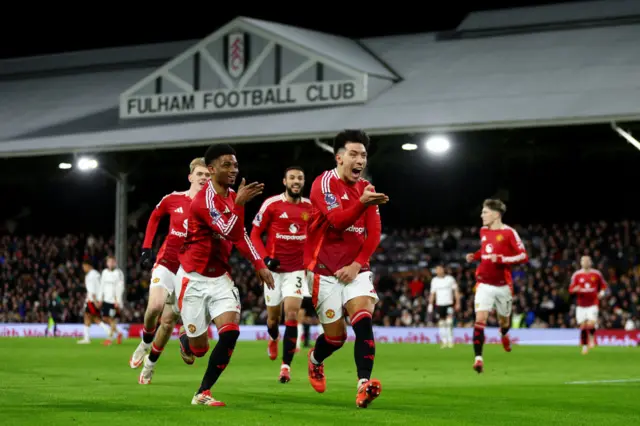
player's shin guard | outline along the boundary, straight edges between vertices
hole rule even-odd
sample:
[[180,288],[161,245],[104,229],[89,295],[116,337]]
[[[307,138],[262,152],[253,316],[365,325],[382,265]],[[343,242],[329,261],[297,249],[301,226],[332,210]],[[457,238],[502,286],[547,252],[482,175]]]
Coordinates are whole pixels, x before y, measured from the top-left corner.
[[581,332],[581,343],[584,347],[585,346],[588,344],[588,333],[586,329],[582,327]]
[[157,328],[157,327],[152,328],[154,329],[148,330],[145,328],[143,328],[142,335],[142,339],[144,343],[148,345],[152,343],[153,339],[154,339]]
[[161,354],[164,348],[158,348],[155,343],[152,343],[151,348],[151,350],[149,354],[149,361],[153,362],[153,363],[157,362],[157,361]]
[[322,364],[324,360],[344,345],[347,337],[346,335],[340,336],[326,336],[323,332],[318,338],[312,352],[311,359],[314,364]]
[[200,387],[198,394],[210,389],[216,382],[230,361],[233,352],[240,333],[238,325],[232,323],[221,326],[218,331],[219,335],[219,339],[210,356],[207,369]]
[[485,324],[480,322],[475,322],[474,327],[473,341],[475,357],[482,356],[483,349],[483,345],[485,340],[484,330],[485,328]]
[[283,364],[291,365],[292,360],[295,353],[298,336],[298,322],[295,320],[291,321],[285,321],[285,332],[283,342]]
[[350,321],[356,337],[355,342],[354,354],[358,377],[360,379],[370,379],[371,374],[373,367],[375,355],[375,341],[372,326],[372,317],[371,313],[365,310],[361,310],[354,314]]

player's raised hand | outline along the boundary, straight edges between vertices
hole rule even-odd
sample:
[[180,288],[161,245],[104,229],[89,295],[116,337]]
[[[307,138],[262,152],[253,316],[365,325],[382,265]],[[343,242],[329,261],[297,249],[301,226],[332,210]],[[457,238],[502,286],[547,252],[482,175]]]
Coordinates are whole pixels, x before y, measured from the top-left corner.
[[469,263],[473,262],[474,258],[474,253],[468,253],[465,258],[467,259],[465,260]]
[[237,205],[243,206],[244,204],[263,192],[264,188],[264,184],[262,183],[254,182],[247,185],[244,178],[243,178],[238,189],[236,198],[234,203]]
[[389,197],[383,193],[379,193],[375,192],[375,189],[373,185],[368,185],[365,189],[360,199],[361,203],[368,205],[378,205],[387,203],[389,201]]
[[269,289],[273,290],[275,287],[273,276],[269,270],[270,269],[264,268],[257,271],[257,275],[261,282],[263,282]]

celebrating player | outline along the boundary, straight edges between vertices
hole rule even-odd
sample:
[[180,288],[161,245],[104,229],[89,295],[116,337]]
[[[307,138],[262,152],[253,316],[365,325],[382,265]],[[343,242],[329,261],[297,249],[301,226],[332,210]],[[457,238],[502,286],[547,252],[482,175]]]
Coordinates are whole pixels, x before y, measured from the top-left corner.
[[137,368],[144,362],[144,366],[137,381],[141,384],[150,384],[157,361],[170,338],[179,316],[179,311],[176,304],[175,288],[176,274],[180,265],[178,257],[180,249],[187,235],[187,220],[192,200],[211,177],[203,158],[196,158],[190,164],[188,179],[191,184],[188,191],[171,193],[162,198],[153,211],[148,222],[142,249],[141,264],[147,269],[152,263],[152,245],[160,221],[166,214],[170,216],[169,231],[159,251],[152,273],[147,308],[145,313],[142,340],[130,358],[130,368]]
[[121,269],[117,268],[117,263],[115,257],[107,256],[107,267],[102,272],[100,282],[100,288],[98,292],[98,301],[101,305],[103,320],[110,324],[110,331],[107,338],[104,342],[105,345],[111,345],[113,335],[117,332],[117,343],[121,345],[122,339],[122,332],[117,325],[117,316],[122,305],[124,292],[124,275]]
[[324,173],[314,180],[311,190],[312,211],[304,251],[304,263],[318,316],[324,332],[318,338],[314,347],[309,351],[308,360],[309,379],[313,388],[321,394],[327,388],[323,361],[344,345],[347,337],[343,313],[345,309],[355,333],[355,359],[358,377],[356,403],[358,407],[366,408],[381,392],[380,380],[371,378],[375,353],[375,343],[372,326],[372,314],[378,298],[373,285],[373,274],[369,266],[369,260],[380,242],[381,226],[378,205],[388,202],[389,198],[384,194],[375,192],[374,187],[361,177],[367,163],[369,137],[361,130],[345,130],[335,137],[333,146],[337,167]]
[[111,332],[111,328],[102,321],[100,311],[98,307],[98,301],[97,297],[100,287],[100,281],[101,277],[99,272],[95,270],[92,264],[89,260],[85,260],[82,265],[85,275],[86,296],[84,318],[84,337],[76,343],[81,344],[90,344],[90,327],[93,321],[94,322],[104,329],[108,336]]
[[[265,298],[268,316],[267,325],[270,338],[268,345],[268,355],[271,360],[275,360],[278,356],[279,326],[282,305],[284,306],[285,326],[282,363],[280,371],[279,382],[284,383],[290,382],[290,368],[296,348],[298,337],[298,315],[303,297],[309,295],[302,262],[307,223],[310,217],[311,202],[301,196],[305,181],[304,171],[300,167],[294,166],[287,169],[283,180],[286,192],[266,199],[255,217],[251,234],[251,240],[263,258],[267,266],[272,272],[275,288],[271,290],[265,286]],[[267,231],[266,248],[262,241],[262,234]]]
[[588,348],[593,348],[595,344],[595,332],[599,309],[599,299],[603,298],[608,286],[602,274],[596,269],[592,268],[592,259],[588,256],[583,256],[580,261],[581,269],[577,271],[572,275],[569,290],[569,294],[577,294],[576,320],[581,330],[581,334],[582,354],[588,354]]
[[441,265],[436,266],[436,276],[431,279],[428,313],[432,313],[434,301],[437,307],[438,324],[442,341],[441,348],[453,348],[453,313],[459,311],[460,307],[460,297],[456,281],[451,275],[445,274],[445,268]]
[[233,245],[255,266],[258,278],[270,288],[274,288],[273,277],[251,242],[244,226],[245,204],[263,191],[264,185],[260,183],[245,184],[244,178],[237,193],[231,189],[238,173],[238,165],[234,149],[226,144],[211,145],[205,155],[205,162],[211,174],[212,178],[193,200],[189,214],[187,237],[179,257],[181,265],[178,274],[180,289],[178,302],[184,326],[181,330],[180,341],[181,354],[185,363],[192,364],[195,357],[203,357],[209,349],[208,329],[212,319],[218,329],[218,341],[210,356],[208,365],[199,389],[191,400],[193,405],[224,406],[223,402],[213,399],[210,390],[228,364],[239,336],[239,324],[241,305],[238,290],[231,278],[229,259]]
[[511,352],[511,342],[508,334],[512,309],[512,287],[511,266],[528,262],[528,256],[524,245],[515,229],[503,224],[502,218],[506,211],[506,206],[502,201],[495,199],[486,199],[483,204],[481,215],[483,226],[480,231],[481,247],[477,252],[466,254],[466,262],[481,261],[476,270],[475,307],[476,314],[473,339],[475,355],[473,369],[479,373],[483,372],[484,365],[482,353],[485,336],[484,331],[490,311],[495,307],[497,312],[500,326],[503,346],[506,352]]

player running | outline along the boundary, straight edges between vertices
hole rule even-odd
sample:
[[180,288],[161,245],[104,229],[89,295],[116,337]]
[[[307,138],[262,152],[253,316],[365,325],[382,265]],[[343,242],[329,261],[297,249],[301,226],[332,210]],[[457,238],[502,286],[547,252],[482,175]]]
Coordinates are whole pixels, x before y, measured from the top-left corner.
[[506,206],[501,200],[493,199],[484,200],[481,216],[483,226],[480,231],[481,243],[480,250],[466,255],[466,262],[481,261],[476,270],[475,305],[476,313],[473,338],[475,358],[473,369],[481,374],[484,367],[482,353],[485,338],[484,331],[490,311],[495,307],[501,330],[501,339],[505,351],[511,352],[511,343],[508,333],[511,325],[510,320],[512,309],[512,284],[511,269],[512,265],[528,263],[528,256],[525,247],[518,234],[514,229],[502,223],[502,217],[506,211]]
[[450,275],[445,273],[445,268],[441,265],[436,266],[436,276],[431,279],[428,313],[432,314],[434,301],[437,307],[438,323],[442,343],[440,348],[453,348],[453,313],[460,311],[460,297],[457,284],[454,278]]
[[102,272],[100,280],[100,286],[97,299],[101,307],[103,320],[110,324],[110,330],[108,334],[108,338],[104,341],[104,345],[108,346],[112,344],[112,336],[116,333],[118,345],[122,343],[123,332],[117,325],[117,317],[123,303],[124,289],[124,275],[121,269],[117,268],[117,263],[115,257],[109,255],[106,262],[107,266]]
[[367,161],[369,138],[365,132],[358,130],[345,130],[335,137],[333,146],[337,167],[324,173],[315,179],[311,189],[312,210],[304,252],[304,262],[315,307],[324,332],[318,338],[314,347],[309,351],[308,358],[309,381],[316,391],[322,393],[327,388],[323,361],[342,346],[347,339],[346,324],[343,313],[348,315],[355,334],[355,356],[358,378],[356,407],[366,408],[382,391],[380,380],[371,378],[375,353],[375,343],[372,326],[372,314],[378,299],[373,283],[373,275],[369,265],[370,257],[379,245],[381,234],[381,224],[378,205],[388,202],[389,198],[384,194],[375,192],[374,187],[362,177]]
[[582,354],[587,354],[589,348],[595,347],[595,333],[599,310],[599,300],[604,297],[608,286],[603,276],[599,270],[592,268],[592,259],[588,256],[583,256],[580,261],[581,269],[577,271],[572,275],[569,289],[569,293],[577,295],[576,320],[581,330],[581,334]]
[[212,178],[194,198],[189,215],[187,237],[179,257],[181,265],[178,274],[180,288],[178,302],[184,327],[181,327],[180,338],[181,355],[187,364],[192,364],[195,357],[203,357],[209,349],[208,329],[212,319],[218,329],[218,341],[210,356],[200,387],[191,400],[193,405],[224,406],[223,402],[213,399],[210,390],[229,363],[239,335],[239,324],[241,305],[238,290],[231,278],[230,255],[234,244],[244,257],[251,261],[257,272],[258,279],[272,289],[274,285],[271,274],[251,242],[244,226],[245,204],[263,191],[264,185],[260,183],[245,184],[244,178],[237,193],[231,189],[238,175],[238,164],[234,149],[226,144],[211,145],[205,155],[205,162],[211,174]]
[[85,260],[82,265],[85,275],[86,296],[84,318],[84,337],[76,343],[81,344],[90,344],[90,327],[93,321],[94,322],[104,329],[108,336],[111,332],[111,328],[101,320],[101,313],[98,307],[98,302],[97,295],[100,288],[100,281],[101,277],[99,272],[95,270],[92,264],[89,260]]
[[142,249],[141,263],[144,268],[148,268],[153,262],[152,245],[159,223],[164,216],[170,216],[169,231],[160,249],[152,271],[147,308],[145,313],[142,340],[132,355],[129,362],[131,368],[138,368],[144,361],[144,365],[138,380],[138,384],[150,384],[154,372],[156,363],[169,340],[179,317],[179,311],[176,304],[175,285],[177,272],[180,265],[178,257],[180,249],[187,235],[187,220],[192,200],[211,177],[203,158],[196,158],[190,163],[188,179],[191,185],[188,191],[171,193],[162,198],[151,214],[147,226]]
[[[282,362],[279,379],[282,384],[290,381],[290,370],[298,339],[298,318],[303,296],[310,296],[303,266],[304,245],[306,238],[307,222],[310,217],[311,201],[302,197],[305,180],[304,172],[300,167],[295,166],[287,168],[283,181],[286,192],[266,199],[254,219],[251,234],[251,240],[272,273],[275,287],[271,290],[265,286],[265,298],[268,316],[267,327],[270,338],[268,345],[268,357],[274,361],[278,356],[279,328],[282,306],[284,306],[285,327]],[[266,248],[261,235],[267,233]]]

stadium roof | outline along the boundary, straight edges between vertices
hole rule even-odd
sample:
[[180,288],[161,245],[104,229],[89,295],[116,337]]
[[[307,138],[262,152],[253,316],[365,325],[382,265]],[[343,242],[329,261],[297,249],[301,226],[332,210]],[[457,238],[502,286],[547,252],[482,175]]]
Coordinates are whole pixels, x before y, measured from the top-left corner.
[[[420,34],[355,40],[248,18],[238,18],[203,40],[0,61],[0,157],[76,151],[90,151],[172,147],[222,140],[233,142],[295,140],[329,137],[342,128],[361,127],[374,134],[589,123],[640,119],[640,49],[636,49],[640,34],[640,1],[599,1],[470,14],[457,30],[447,34]],[[149,89],[157,76],[166,77],[166,86],[193,88],[191,83],[176,77],[170,66],[177,70],[187,56],[206,50],[206,42],[238,28],[261,36],[269,46],[284,46],[349,76],[363,76],[365,100],[345,105],[254,112],[148,118],[120,118],[119,95],[132,95]],[[554,14],[579,16],[580,26],[558,27]],[[508,20],[517,27],[500,25]]]

